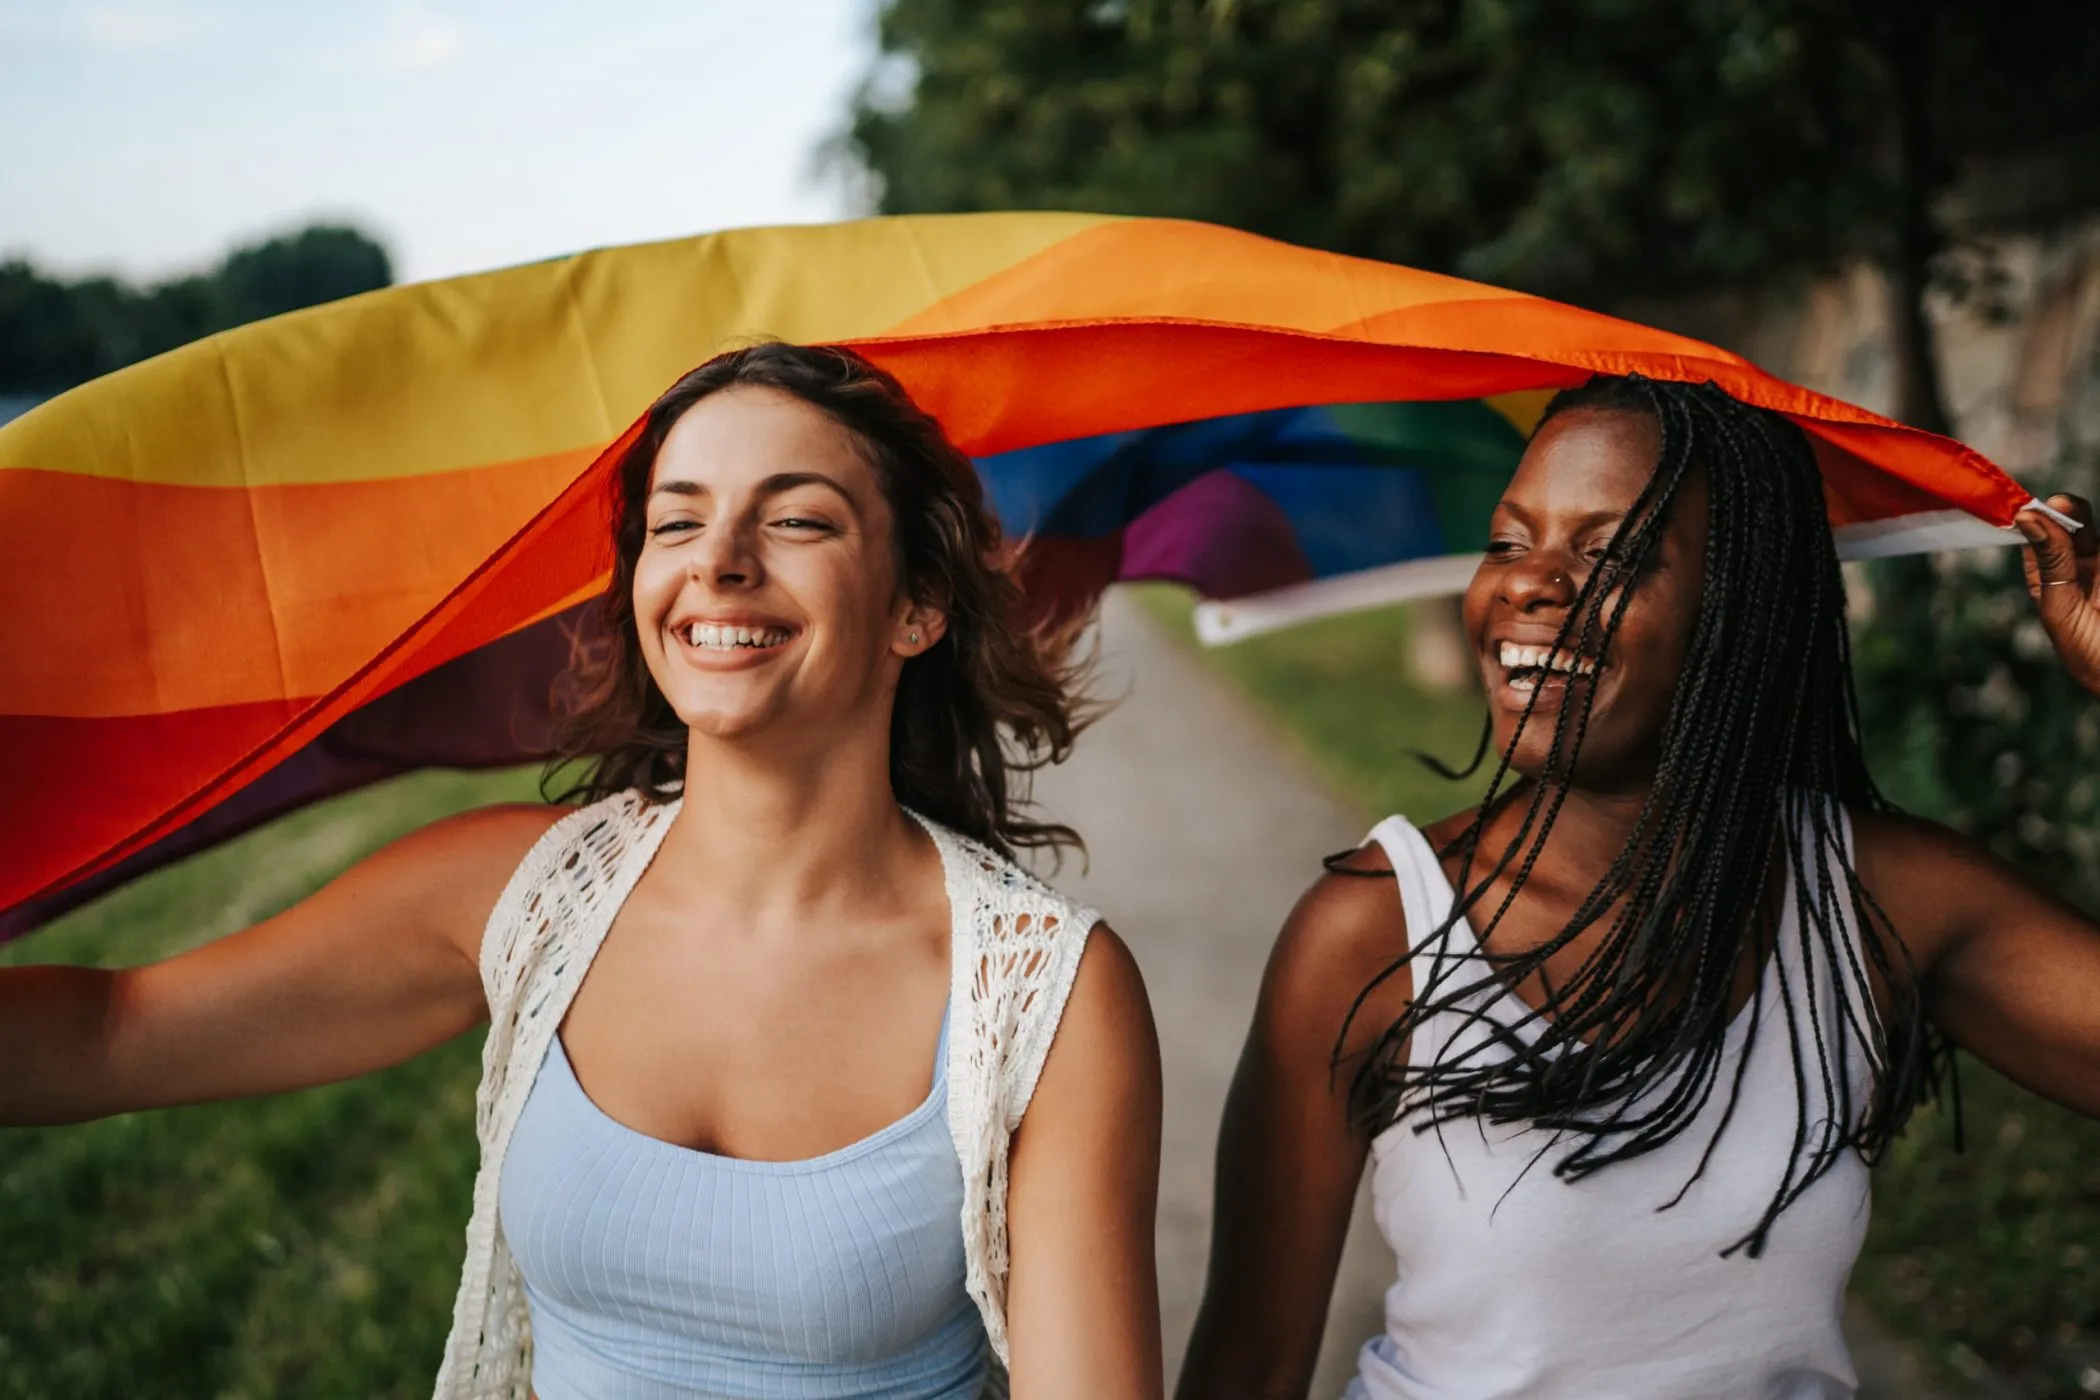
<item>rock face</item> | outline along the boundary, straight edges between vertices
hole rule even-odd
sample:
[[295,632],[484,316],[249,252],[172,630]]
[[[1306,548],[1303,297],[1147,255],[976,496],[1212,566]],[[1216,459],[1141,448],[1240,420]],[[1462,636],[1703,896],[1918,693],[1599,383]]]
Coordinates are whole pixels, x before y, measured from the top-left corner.
[[[2006,237],[1977,244],[1952,261],[1954,287],[1935,296],[1929,310],[1937,334],[1942,392],[1959,436],[2039,494],[2065,489],[2100,499],[2100,219],[2045,235]],[[1891,294],[1888,280],[1877,268],[1861,264],[1833,276],[1790,286],[1612,307],[1617,313],[1730,348],[1780,376],[1883,414],[1893,413],[1896,387],[1890,342]],[[1443,691],[1473,683],[1454,607],[1438,600],[1418,605],[1409,661],[1419,683]],[[1861,611],[1870,607],[1866,588],[1852,589]]]
[[[1950,260],[1949,288],[1936,294],[1928,309],[1937,334],[1942,390],[1958,436],[2034,488],[2090,491],[2100,483],[2100,219],[2045,235],[2009,236],[1978,242]],[[1726,346],[1784,377],[1876,411],[1892,412],[1895,387],[1890,341],[1891,299],[1887,280],[1876,268],[1861,266],[1805,285],[1621,308],[1625,314]]]

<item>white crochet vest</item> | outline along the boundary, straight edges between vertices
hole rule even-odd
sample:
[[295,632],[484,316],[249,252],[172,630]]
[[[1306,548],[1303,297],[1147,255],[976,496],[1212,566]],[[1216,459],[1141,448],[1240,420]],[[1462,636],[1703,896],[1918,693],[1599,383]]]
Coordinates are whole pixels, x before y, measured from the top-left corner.
[[[480,1151],[462,1280],[435,1393],[437,1400],[525,1400],[530,1386],[532,1339],[522,1281],[499,1228],[498,1191],[507,1146],[546,1051],[620,907],[653,857],[681,804],[653,803],[630,791],[576,811],[556,822],[526,856],[493,911],[482,944],[481,971],[491,1015],[476,1102]],[[1006,1197],[1009,1147],[1043,1068],[1090,930],[1099,917],[978,843],[913,813],[937,843],[952,913],[952,1007],[948,1070],[949,1114],[965,1190],[961,1219],[967,1264],[966,1287],[980,1309],[996,1359],[993,1390],[1002,1390],[1008,1353],[1004,1306],[1008,1268]]]

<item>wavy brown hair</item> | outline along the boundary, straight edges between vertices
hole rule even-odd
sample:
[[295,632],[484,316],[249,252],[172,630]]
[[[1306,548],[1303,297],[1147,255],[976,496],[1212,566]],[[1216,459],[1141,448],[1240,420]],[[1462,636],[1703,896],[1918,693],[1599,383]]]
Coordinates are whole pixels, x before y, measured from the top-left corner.
[[656,457],[672,426],[701,400],[735,386],[761,387],[790,394],[844,426],[872,469],[892,512],[900,586],[918,604],[940,608],[948,618],[943,638],[902,667],[891,722],[890,778],[899,803],[1009,856],[1018,848],[1082,846],[1071,827],[1027,818],[1029,774],[1064,759],[1098,707],[1082,693],[1089,665],[1070,648],[1075,627],[1039,628],[1026,625],[1022,590],[974,466],[894,377],[849,350],[768,342],[720,354],[682,377],[651,405],[638,436],[617,463],[611,480],[615,556],[612,577],[556,691],[553,772],[582,759],[582,774],[561,796],[594,800],[630,789],[661,802],[683,793],[689,731],[653,681],[641,649],[631,589],[645,534],[645,507]]

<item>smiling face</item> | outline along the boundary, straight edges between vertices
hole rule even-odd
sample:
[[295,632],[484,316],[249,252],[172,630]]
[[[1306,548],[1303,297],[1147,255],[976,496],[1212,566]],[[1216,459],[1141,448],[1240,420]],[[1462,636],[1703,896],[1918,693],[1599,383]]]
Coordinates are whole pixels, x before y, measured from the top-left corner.
[[698,735],[742,740],[792,724],[791,737],[822,744],[859,718],[877,718],[885,727],[903,661],[935,644],[944,629],[941,614],[911,602],[899,576],[892,512],[878,478],[850,432],[828,415],[784,391],[743,385],[714,392],[685,413],[670,429],[654,462],[632,595],[639,643],[652,679],[681,720]]
[[1707,490],[1703,473],[1689,472],[1680,486],[1658,549],[1642,573],[1608,652],[1578,655],[1553,650],[1584,586],[1655,470],[1660,446],[1657,424],[1644,413],[1575,408],[1551,419],[1535,435],[1493,516],[1486,554],[1464,597],[1464,623],[1480,664],[1498,751],[1507,752],[1530,705],[1511,764],[1519,773],[1538,778],[1548,766],[1557,714],[1572,700],[1591,707],[1572,779],[1577,786],[1611,788],[1644,783],[1654,770],[1663,728],[1698,610],[1706,532]]

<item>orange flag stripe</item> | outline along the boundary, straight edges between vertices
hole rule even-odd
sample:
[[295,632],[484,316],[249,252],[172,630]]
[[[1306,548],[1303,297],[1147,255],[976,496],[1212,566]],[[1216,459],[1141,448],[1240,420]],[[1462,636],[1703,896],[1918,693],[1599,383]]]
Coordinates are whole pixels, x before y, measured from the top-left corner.
[[1600,371],[1717,382],[1740,398],[1787,413],[1817,441],[1837,524],[1954,507],[2004,525],[2028,494],[1974,452],[1790,385],[1715,347],[1539,299],[1185,223],[1053,214],[869,221],[830,228],[755,230],[621,250],[359,298],[237,331],[77,390],[0,430],[0,639],[13,661],[0,678],[0,714],[69,738],[47,790],[79,811],[53,822],[39,802],[0,820],[12,857],[0,871],[0,908],[115,861],[203,812],[369,700],[594,591],[606,569],[605,442],[675,375],[742,335],[853,343],[897,374],[975,455],[1091,434],[1294,404],[1537,395]]
[[493,467],[399,479],[230,490],[135,483],[61,473],[19,472],[0,475],[0,655],[0,713],[82,718],[157,714],[325,695],[412,624],[590,465],[597,447]]
[[[154,485],[59,473],[0,473],[0,647],[17,660],[0,675],[0,713],[87,717],[160,713],[324,694],[412,623],[592,461],[594,447],[472,470],[397,479],[229,490]],[[1578,383],[1591,369],[1716,378],[1737,395],[1789,413],[1821,441],[1837,525],[1956,505],[2002,524],[2027,494],[1975,454],[1776,382],[1745,366],[1584,353],[1579,366],[1217,326],[1133,322],[863,341],[862,350],[904,378],[968,449],[981,455],[1050,440],[1070,426],[1072,397],[1087,402],[1089,432],[1115,431],[1184,418],[1387,396],[1402,382],[1418,397],[1469,397]],[[1870,459],[1908,464],[1903,476],[1862,464]],[[79,606],[84,585],[96,589],[96,607]]]

